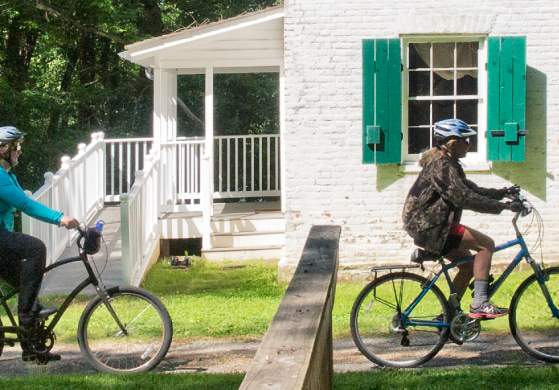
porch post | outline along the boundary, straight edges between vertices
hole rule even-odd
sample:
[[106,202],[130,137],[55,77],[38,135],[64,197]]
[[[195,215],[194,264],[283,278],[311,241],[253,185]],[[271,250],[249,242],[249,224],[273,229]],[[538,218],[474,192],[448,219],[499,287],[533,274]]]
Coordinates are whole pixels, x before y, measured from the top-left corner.
[[279,116],[280,138],[280,200],[282,213],[285,213],[286,209],[286,189],[285,180],[286,176],[285,141],[285,71],[283,62],[281,63],[279,74]]
[[205,73],[205,140],[204,165],[203,175],[205,184],[202,196],[203,219],[202,244],[202,249],[211,249],[211,217],[213,214],[213,190],[214,177],[213,173],[214,157],[214,120],[213,113],[214,109],[213,88],[213,66],[206,66]]
[[153,148],[159,151],[161,167],[162,172],[160,186],[160,206],[167,205],[175,205],[177,188],[176,165],[176,149],[170,145],[162,147],[162,143],[176,140],[177,126],[177,73],[175,69],[170,69],[154,68],[154,82],[153,86],[154,90]]

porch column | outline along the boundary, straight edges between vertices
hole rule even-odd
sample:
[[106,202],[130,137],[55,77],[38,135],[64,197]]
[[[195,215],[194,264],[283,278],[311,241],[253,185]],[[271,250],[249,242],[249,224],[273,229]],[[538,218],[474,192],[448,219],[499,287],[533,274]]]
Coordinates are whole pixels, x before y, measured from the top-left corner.
[[203,216],[202,249],[211,249],[211,217],[213,214],[214,171],[214,116],[213,81],[213,66],[208,66],[205,70],[205,145],[203,175],[205,183],[204,190],[202,193],[202,200]]
[[285,82],[284,65],[282,61],[279,73],[279,113],[280,147],[280,165],[281,169],[280,178],[280,200],[282,213],[285,213],[286,209],[286,189],[285,180],[286,176],[285,149],[285,137],[286,139],[285,130]]
[[170,141],[176,139],[177,127],[177,73],[175,69],[168,69],[154,68],[154,80],[153,84],[154,94],[153,125],[153,130],[154,146],[159,147],[161,142]]
[[176,148],[172,145],[164,145],[176,139],[177,129],[177,73],[175,69],[168,69],[154,68],[154,83],[153,140],[153,148],[159,151],[161,168],[159,191],[160,196],[159,201],[160,206],[165,206],[172,207],[176,202],[177,188],[176,165]]

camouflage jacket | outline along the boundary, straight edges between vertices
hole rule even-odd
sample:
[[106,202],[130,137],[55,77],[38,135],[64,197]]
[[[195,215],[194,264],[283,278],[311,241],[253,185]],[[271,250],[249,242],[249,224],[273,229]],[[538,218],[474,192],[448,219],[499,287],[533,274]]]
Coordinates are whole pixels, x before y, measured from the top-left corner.
[[506,189],[492,189],[482,188],[467,179],[459,161],[446,155],[438,155],[425,165],[411,189],[406,199],[402,215],[405,229],[414,240],[416,244],[431,252],[441,253],[450,229],[450,225],[459,223],[463,209],[469,209],[478,212],[496,214],[507,208],[505,203],[499,202],[505,195]]

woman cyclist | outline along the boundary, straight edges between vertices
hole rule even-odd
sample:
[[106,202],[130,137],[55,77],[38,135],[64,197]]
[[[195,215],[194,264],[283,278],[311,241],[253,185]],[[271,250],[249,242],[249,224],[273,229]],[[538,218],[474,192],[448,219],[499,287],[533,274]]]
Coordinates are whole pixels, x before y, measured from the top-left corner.
[[506,209],[516,212],[521,210],[522,206],[519,202],[499,202],[505,195],[519,191],[517,186],[500,189],[481,188],[466,178],[459,159],[464,157],[470,148],[469,138],[477,133],[460,119],[447,119],[434,124],[435,147],[423,153],[420,162],[422,170],[406,198],[403,213],[404,228],[413,239],[416,244],[428,251],[439,254],[452,261],[470,255],[471,250],[476,252],[474,261],[461,265],[454,281],[458,298],[461,299],[473,275],[474,278],[474,297],[470,306],[470,318],[489,319],[507,315],[509,309],[497,307],[489,301],[488,296],[489,275],[492,257],[495,247],[494,241],[488,236],[467,226],[460,224],[462,210],[467,209],[484,213],[497,214]]
[[[19,289],[18,308],[19,324],[29,336],[28,340],[33,340],[33,335],[36,324],[37,317],[51,314],[55,310],[42,308],[37,300],[43,276],[46,259],[46,248],[42,241],[37,238],[21,233],[13,231],[14,225],[14,210],[20,210],[30,216],[45,222],[65,227],[69,229],[76,228],[80,222],[70,216],[64,216],[62,212],[51,209],[37,202],[25,194],[12,170],[17,164],[21,153],[21,144],[23,140],[24,134],[16,128],[11,126],[0,127],[0,276],[14,287]],[[31,344],[26,342],[21,342],[23,360],[33,360],[37,357]],[[42,360],[59,360],[59,355],[47,353]]]

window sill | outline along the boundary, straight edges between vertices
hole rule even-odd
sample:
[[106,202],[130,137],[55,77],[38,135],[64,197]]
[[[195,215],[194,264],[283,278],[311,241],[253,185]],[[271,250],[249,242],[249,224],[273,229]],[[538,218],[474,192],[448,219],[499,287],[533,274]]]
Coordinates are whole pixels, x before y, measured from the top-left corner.
[[[465,172],[481,172],[488,173],[492,168],[491,162],[463,162],[463,168]],[[400,171],[404,173],[419,173],[422,169],[417,162],[405,162],[400,165]]]

